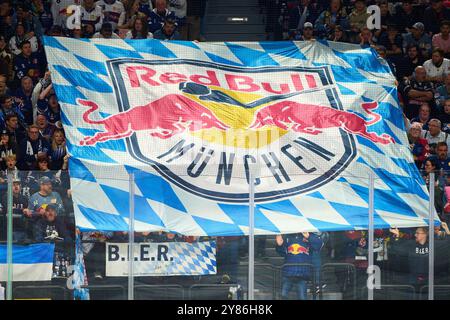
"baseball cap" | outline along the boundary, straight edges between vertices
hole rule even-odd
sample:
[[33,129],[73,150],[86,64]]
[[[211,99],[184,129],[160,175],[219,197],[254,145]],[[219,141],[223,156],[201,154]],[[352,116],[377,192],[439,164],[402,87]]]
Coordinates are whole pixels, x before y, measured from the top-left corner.
[[417,22],[411,27],[419,30],[424,30],[424,24],[420,22]]
[[48,204],[45,209],[46,211],[50,211],[48,210],[52,209],[56,211],[57,211],[57,206],[54,204]]
[[18,177],[14,177],[12,181],[14,183],[18,183],[16,182],[21,183],[21,179]]
[[3,129],[0,133],[0,135],[8,135],[8,131],[7,133],[6,129]]
[[51,183],[51,179],[49,177],[45,176],[44,176],[40,178],[39,181],[39,185],[46,184],[47,184]]
[[305,28],[303,29],[309,28],[313,29],[313,24],[310,22],[305,22],[303,27]]

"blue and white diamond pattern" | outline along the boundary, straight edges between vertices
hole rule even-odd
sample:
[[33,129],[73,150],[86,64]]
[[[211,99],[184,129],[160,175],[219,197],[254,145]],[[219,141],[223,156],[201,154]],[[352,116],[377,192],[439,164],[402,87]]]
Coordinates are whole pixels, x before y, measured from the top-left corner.
[[[136,231],[164,230],[189,235],[242,235],[248,233],[248,206],[220,203],[194,196],[161,178],[152,168],[146,168],[129,156],[123,140],[117,140],[100,143],[93,147],[81,147],[78,143],[91,127],[83,122],[80,116],[81,112],[75,102],[77,98],[94,100],[106,107],[99,116],[105,117],[118,111],[113,87],[106,68],[106,60],[127,57],[150,59],[169,59],[185,58],[242,67],[281,66],[312,66],[329,65],[343,102],[357,104],[370,100],[382,101],[380,111],[384,120],[370,129],[378,133],[387,133],[396,139],[396,144],[382,149],[370,142],[358,138],[358,156],[340,178],[309,193],[287,200],[258,204],[255,209],[255,234],[267,234],[325,230],[354,230],[367,228],[368,196],[368,172],[375,174],[375,227],[427,225],[428,192],[415,167],[408,149],[408,144],[397,98],[395,80],[385,63],[379,60],[373,50],[347,44],[318,41],[314,43],[300,42],[207,43],[167,42],[155,40],[122,40],[53,38],[45,37],[45,47],[55,89],[62,106],[64,127],[67,135],[69,152],[72,156],[70,166],[77,227],[83,230],[127,230],[129,207],[129,172],[133,173],[144,181],[151,180],[152,184],[135,182]],[[206,257],[204,261],[186,259],[178,268],[188,270],[211,266]]]

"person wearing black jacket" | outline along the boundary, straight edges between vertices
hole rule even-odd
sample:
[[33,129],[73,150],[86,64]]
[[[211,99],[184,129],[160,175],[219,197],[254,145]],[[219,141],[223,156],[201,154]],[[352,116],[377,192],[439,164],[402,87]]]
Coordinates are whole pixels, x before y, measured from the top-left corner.
[[450,20],[450,9],[445,7],[442,0],[431,0],[429,6],[425,9],[423,19],[426,31],[431,33],[436,34],[440,32],[440,25],[442,21],[446,20]]
[[37,221],[34,227],[34,239],[39,242],[59,240],[69,244],[72,240],[72,237],[67,230],[63,220],[59,219],[57,215],[57,207],[53,204],[48,204],[45,209],[45,212],[43,217]]
[[409,284],[415,288],[416,294],[420,294],[420,288],[428,284],[428,276],[429,270],[428,266],[429,260],[429,252],[428,229],[424,227],[418,227],[415,232],[415,241],[408,241],[400,238],[400,232],[398,228],[393,228],[389,230],[394,236],[394,244],[398,244],[403,245],[406,252],[409,270],[408,274]]
[[400,60],[396,68],[397,72],[396,77],[397,75],[397,80],[402,81],[406,80],[406,78],[412,77],[414,71],[418,66],[422,66],[425,61],[422,55],[422,51],[417,44],[409,44],[406,49],[406,54],[402,60]]
[[22,170],[32,170],[36,167],[37,163],[37,157],[42,154],[48,154],[50,149],[49,143],[41,136],[39,132],[39,128],[35,125],[31,125],[28,129],[28,136],[20,142],[18,149],[18,168]]
[[413,24],[417,22],[422,21],[420,11],[417,7],[413,6],[413,0],[402,0],[402,4],[397,4],[395,8],[395,13],[393,21],[396,21],[400,28],[400,33],[404,33],[408,32],[409,28],[411,28]]
[[25,129],[21,126],[19,126],[19,119],[17,115],[15,114],[10,114],[5,117],[5,126],[2,132],[5,132],[9,137],[9,143],[13,149],[13,153],[16,154],[19,143],[26,137],[25,133]]
[[319,16],[319,12],[317,12],[316,5],[309,0],[300,0],[297,6],[288,11],[289,17],[289,30],[297,30],[302,31],[305,23],[310,21],[313,25]]
[[[13,199],[12,203],[13,213],[13,240],[16,241],[28,240],[31,238],[30,219],[24,212],[24,209],[28,208],[28,198],[22,195],[21,190],[21,180],[16,178],[17,179],[13,179],[13,185],[12,189]],[[3,215],[2,220],[7,221],[7,193],[5,192],[1,199],[1,206],[3,209]],[[1,232],[6,238],[6,229],[5,227],[5,232]]]

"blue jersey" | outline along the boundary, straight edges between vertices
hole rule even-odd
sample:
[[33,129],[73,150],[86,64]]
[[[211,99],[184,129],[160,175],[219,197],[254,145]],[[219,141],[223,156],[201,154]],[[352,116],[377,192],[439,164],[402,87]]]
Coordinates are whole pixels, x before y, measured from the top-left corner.
[[149,17],[152,11],[152,9],[149,3],[140,3],[138,11],[144,14],[148,17]]
[[161,15],[157,13],[156,9],[152,10],[149,16],[148,23],[149,32],[154,33],[162,28],[166,19],[171,19],[175,21],[176,21],[175,14],[167,9],[166,10],[164,15]]
[[26,57],[22,55],[16,56],[14,63],[14,70],[16,74],[16,79],[21,80],[25,76],[29,76],[36,82],[39,77],[39,73],[40,61],[39,57],[37,53],[32,53],[30,57]]
[[61,215],[64,211],[64,209],[61,197],[58,193],[53,191],[50,195],[46,196],[41,195],[39,192],[34,193],[30,198],[29,200],[28,207],[33,213],[33,215],[37,215],[39,209],[45,209],[47,205],[52,204],[56,206],[57,208],[57,214]]
[[14,96],[18,98],[22,102],[18,103],[18,106],[21,110],[25,118],[25,122],[30,126],[33,122],[33,111],[31,97],[31,93],[28,97],[21,87],[16,92]]
[[41,114],[45,116],[49,124],[55,126],[57,121],[61,121],[61,116],[59,110],[58,111],[58,112],[53,111],[48,104],[48,101],[45,99],[39,99],[37,103],[37,110],[38,114]]
[[16,115],[18,117],[19,123],[19,125],[23,128],[21,129],[26,129],[27,127],[25,115],[23,113],[19,105],[15,102],[13,102],[13,105],[11,109],[8,109],[0,108],[0,129],[3,129],[2,130],[6,128],[6,116],[12,114]]
[[[323,243],[322,239],[318,236],[312,233],[311,232],[308,239],[304,238],[302,234],[293,234],[283,237],[283,244],[280,246],[276,245],[276,250],[281,256],[285,257],[285,264],[300,264],[304,263],[309,264],[312,262],[311,255],[311,251],[319,251]],[[311,268],[305,266],[293,265],[283,267],[283,275],[288,276],[298,276],[308,278],[311,276]]]

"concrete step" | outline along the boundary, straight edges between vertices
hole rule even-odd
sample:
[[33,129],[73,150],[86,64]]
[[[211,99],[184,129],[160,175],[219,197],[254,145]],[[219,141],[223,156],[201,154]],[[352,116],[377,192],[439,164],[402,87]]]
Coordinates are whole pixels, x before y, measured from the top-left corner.
[[[265,25],[244,25],[246,26],[240,25],[215,25],[210,27],[210,30],[213,30],[215,34],[263,34],[265,30]],[[208,27],[205,29],[208,30]]]
[[259,6],[231,6],[226,5],[222,6],[208,6],[207,11],[207,15],[226,14],[233,14],[233,15],[237,14],[241,15],[250,14],[260,13],[261,9]]
[[207,6],[217,6],[221,7],[234,6],[240,7],[251,6],[260,6],[258,0],[225,0],[227,1],[221,0],[208,0],[207,2]]
[[208,0],[207,5],[213,7],[213,6],[222,7],[235,6],[239,7],[252,6],[256,6],[260,7],[258,1],[259,0],[225,0],[227,1],[219,0]]
[[232,34],[212,33],[208,33],[204,35],[207,42],[221,42],[226,41],[230,42],[235,41],[237,42],[240,41],[244,42],[245,41],[265,41],[266,39],[266,35],[264,34],[244,34],[238,33]]
[[216,15],[209,15],[205,17],[204,22],[206,26],[227,24],[250,25],[265,24],[265,19],[264,15],[254,14],[218,14]]

